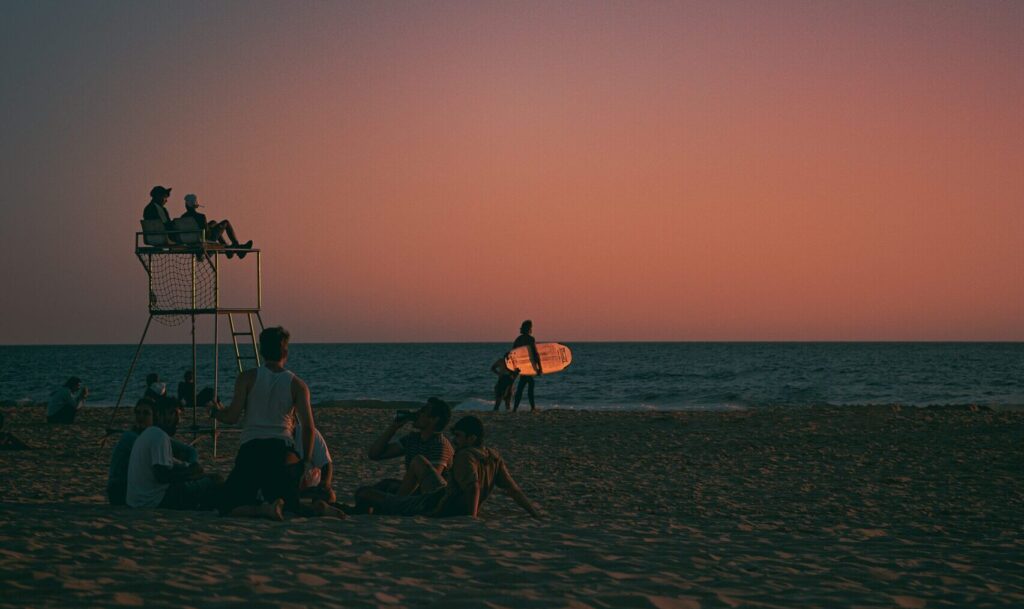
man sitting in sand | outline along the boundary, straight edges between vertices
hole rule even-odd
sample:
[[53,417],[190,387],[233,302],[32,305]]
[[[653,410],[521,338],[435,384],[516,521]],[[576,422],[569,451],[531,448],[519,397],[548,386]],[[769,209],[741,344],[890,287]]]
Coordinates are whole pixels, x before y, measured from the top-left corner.
[[140,434],[153,424],[153,413],[154,401],[147,398],[141,398],[134,407],[134,424],[132,428],[124,432],[113,449],[108,475],[107,492],[108,500],[111,505],[126,505],[126,499],[129,463],[133,447]]
[[426,459],[417,457],[410,466],[410,471],[424,491],[419,495],[402,496],[368,488],[357,490],[357,502],[369,505],[376,514],[445,517],[466,515],[476,518],[481,505],[495,486],[503,489],[514,501],[534,518],[540,518],[540,513],[515,482],[498,451],[483,445],[484,430],[481,420],[474,416],[464,416],[452,428],[456,449],[452,467],[446,477],[441,477]]
[[[308,386],[286,367],[290,335],[282,326],[265,328],[259,336],[259,348],[264,361],[264,366],[244,371],[238,376],[231,405],[225,409],[215,404],[210,415],[222,422],[233,423],[242,420],[241,443],[233,469],[225,485],[220,507],[221,515],[260,517],[282,521],[284,510],[303,515],[323,515],[344,518],[344,513],[321,500],[315,500],[311,514],[299,504],[299,482],[313,466],[315,429]],[[300,440],[302,458],[295,451],[294,426],[297,419],[303,430]]]
[[[376,461],[405,456],[406,474],[402,480],[394,479],[385,479],[373,486],[377,490],[406,496],[416,491],[419,485],[407,474],[410,463],[417,457],[422,457],[431,464],[432,468],[440,475],[451,465],[454,450],[449,440],[442,434],[451,418],[451,406],[440,398],[432,397],[410,418],[398,416],[367,450],[369,458]],[[391,441],[396,432],[410,421],[414,430],[395,442]]]
[[70,377],[63,385],[52,393],[48,402],[47,423],[73,423],[78,411],[84,407],[85,401],[89,394],[89,389],[83,385],[81,380],[77,377]]
[[[238,241],[231,223],[227,220],[216,221],[208,220],[205,215],[197,211],[199,206],[197,195],[193,194],[188,194],[184,197],[186,210],[180,218],[193,218],[199,227],[207,229],[207,240],[218,242],[223,245],[246,250],[252,248],[253,243],[252,239],[241,245]],[[238,253],[239,260],[245,258],[247,252],[243,251]],[[225,255],[230,259],[235,253],[229,250]]]
[[145,429],[134,442],[129,459],[125,503],[132,508],[205,509],[214,508],[217,492],[221,484],[220,477],[213,475],[204,475],[201,465],[185,463],[174,458],[172,454],[171,441],[180,419],[180,405],[174,398],[162,397],[153,406],[155,424]]
[[[167,391],[166,384],[161,381],[158,373],[155,372],[147,374],[145,382],[146,386],[141,400],[147,400],[154,404],[161,399],[167,397]],[[191,445],[172,437],[171,440],[173,456],[177,459],[192,464],[199,464],[199,454],[197,449]]]

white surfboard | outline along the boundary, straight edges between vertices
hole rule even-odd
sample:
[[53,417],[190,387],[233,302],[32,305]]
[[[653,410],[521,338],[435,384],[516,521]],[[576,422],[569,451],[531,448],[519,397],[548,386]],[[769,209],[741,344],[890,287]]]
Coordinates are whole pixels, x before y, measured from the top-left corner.
[[[568,367],[572,360],[571,350],[567,346],[557,343],[537,343],[536,348],[544,375],[560,371]],[[518,370],[521,375],[528,376],[538,375],[530,359],[529,347],[523,346],[514,349],[507,354],[505,361],[506,367],[512,371]]]

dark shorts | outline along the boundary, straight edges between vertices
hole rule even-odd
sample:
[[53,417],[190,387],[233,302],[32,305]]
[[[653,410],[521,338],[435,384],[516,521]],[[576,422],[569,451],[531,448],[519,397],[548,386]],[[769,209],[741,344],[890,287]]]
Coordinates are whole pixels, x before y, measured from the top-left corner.
[[217,482],[212,477],[204,476],[194,480],[171,483],[159,508],[185,510],[204,510],[216,508],[217,503],[217,493],[219,489]]
[[496,396],[502,396],[512,388],[516,378],[510,375],[501,376],[497,382],[494,389]]
[[301,463],[287,464],[288,454],[295,454],[294,448],[283,439],[258,439],[245,442],[240,448],[233,468],[223,488],[219,510],[222,515],[228,514],[237,507],[248,505],[259,505],[261,493],[264,501],[269,502],[284,499],[286,509],[294,513],[299,511],[299,484],[303,468]]

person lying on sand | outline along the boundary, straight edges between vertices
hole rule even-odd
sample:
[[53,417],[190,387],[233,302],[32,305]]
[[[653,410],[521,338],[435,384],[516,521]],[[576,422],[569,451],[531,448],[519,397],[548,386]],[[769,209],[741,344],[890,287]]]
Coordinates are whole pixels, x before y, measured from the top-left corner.
[[[299,500],[299,482],[313,466],[315,428],[308,386],[292,372],[286,369],[290,333],[281,326],[265,328],[259,336],[260,353],[264,360],[264,366],[242,372],[237,378],[231,405],[224,409],[215,404],[210,415],[221,422],[232,423],[242,420],[241,443],[232,471],[224,487],[220,509],[221,515],[259,517],[282,520],[284,510],[301,515],[319,515],[345,518],[345,513],[321,500],[315,500],[312,509],[304,509]],[[300,438],[302,457],[296,452],[293,431],[294,422],[300,424],[303,431]]]
[[[368,450],[369,459],[377,461],[404,456],[406,473],[403,479],[384,479],[371,487],[387,493],[406,495],[414,493],[420,485],[408,473],[410,463],[417,457],[422,457],[431,464],[432,468],[440,475],[451,465],[454,450],[449,440],[442,434],[451,418],[451,407],[447,402],[432,396],[414,415],[406,417],[400,414],[374,442]],[[397,431],[410,421],[414,430],[401,438],[396,443],[391,441]]]
[[386,493],[370,488],[357,490],[356,502],[372,506],[374,514],[445,517],[466,515],[476,518],[481,505],[495,486],[504,489],[511,498],[534,518],[540,518],[540,513],[515,482],[499,452],[483,445],[484,430],[482,422],[476,416],[464,416],[452,428],[456,449],[452,467],[446,477],[440,476],[427,460],[421,458],[413,459],[410,469],[424,491],[419,495],[404,496]]
[[145,429],[134,442],[129,459],[125,503],[134,508],[211,509],[222,481],[218,475],[205,475],[199,463],[188,463],[175,459],[172,452],[171,437],[176,431],[181,415],[180,404],[174,398],[162,397],[156,401],[153,410],[155,424]]

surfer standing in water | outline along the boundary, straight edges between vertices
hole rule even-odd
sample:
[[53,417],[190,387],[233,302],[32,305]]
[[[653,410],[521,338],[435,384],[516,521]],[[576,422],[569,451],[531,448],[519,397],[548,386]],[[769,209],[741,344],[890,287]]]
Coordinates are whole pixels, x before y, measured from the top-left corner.
[[[538,376],[543,374],[539,355],[536,349],[536,341],[532,334],[533,325],[531,320],[526,320],[522,322],[520,329],[520,334],[515,340],[512,346],[513,349],[524,346],[529,348],[531,362]],[[536,410],[534,394],[534,378],[530,375],[520,375],[516,391],[514,403],[513,412],[518,411],[524,389],[528,386],[528,396],[531,408],[531,412]]]

